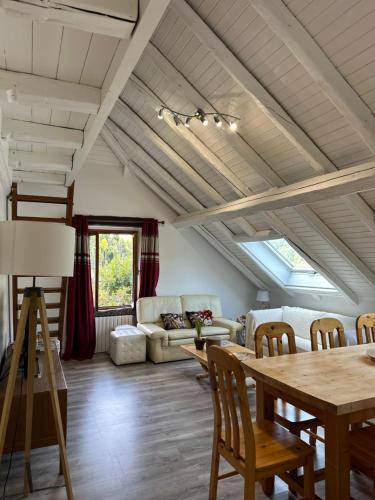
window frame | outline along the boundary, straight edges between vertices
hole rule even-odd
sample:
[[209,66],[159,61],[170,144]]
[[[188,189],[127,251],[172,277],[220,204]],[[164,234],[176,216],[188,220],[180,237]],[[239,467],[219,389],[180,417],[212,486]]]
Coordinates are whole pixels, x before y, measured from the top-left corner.
[[[95,236],[96,243],[95,254],[95,281],[94,302],[95,316],[101,316],[110,315],[114,312],[117,316],[121,310],[121,314],[134,313],[135,303],[137,299],[138,285],[138,273],[139,275],[138,264],[139,238],[139,232],[135,230],[109,229],[93,228],[94,229],[89,228],[88,237]],[[133,304],[125,304],[121,306],[103,307],[99,307],[99,243],[99,234],[124,234],[133,236]]]

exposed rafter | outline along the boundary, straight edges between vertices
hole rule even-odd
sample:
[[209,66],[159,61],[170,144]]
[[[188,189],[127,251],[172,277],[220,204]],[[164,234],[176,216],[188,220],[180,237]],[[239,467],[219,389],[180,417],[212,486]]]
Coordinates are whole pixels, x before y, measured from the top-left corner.
[[41,124],[25,121],[7,118],[3,118],[2,128],[1,132],[2,136],[8,140],[18,141],[22,141],[46,144],[50,146],[61,147],[71,149],[78,149],[82,146],[83,140],[83,132],[80,130],[72,129],[64,127]]
[[[164,121],[176,134],[180,136],[189,143],[215,172],[221,174],[222,178],[226,184],[233,192],[239,196],[252,193],[248,186],[232,172],[232,170],[217,156],[207,148],[203,149],[202,147],[203,143],[198,137],[193,134],[191,130],[181,126],[177,127],[171,117],[165,114]],[[145,83],[133,74],[128,84],[130,88],[136,91],[146,99],[154,106],[160,106],[160,100]]]
[[[139,167],[136,162],[130,159],[124,150],[121,144],[122,133],[117,137],[112,133],[116,131],[115,125],[108,121],[104,126],[101,135],[107,144],[117,157],[122,164],[128,166],[141,180],[174,210],[180,215],[188,212],[180,205]],[[266,286],[263,281],[256,276],[253,272],[238,259],[228,251],[226,247],[205,228],[197,226],[196,230],[200,234],[218,251],[238,269],[243,274],[258,287],[265,288]],[[224,224],[216,223],[215,227],[225,234],[229,231]],[[190,203],[191,196],[186,190],[184,194],[182,186],[182,197]],[[171,186],[175,188],[175,180]]]
[[11,102],[17,102],[18,104],[44,106],[49,106],[54,109],[92,114],[96,114],[99,108],[101,98],[99,89],[89,86],[76,83],[61,81],[55,79],[23,73],[18,73],[4,70],[0,70],[0,101]]
[[314,177],[280,188],[275,188],[216,207],[210,207],[199,212],[176,218],[176,226],[180,227],[222,220],[228,220],[243,215],[248,215],[266,211],[270,211],[312,203],[329,199],[351,193],[370,190],[375,188],[375,160],[338,171]]
[[[374,282],[372,280],[373,274],[347,245],[326,225],[323,222],[313,211],[310,207],[304,206],[298,206],[294,210],[320,235],[348,262],[348,264],[365,277],[373,287]],[[151,100],[151,104],[154,105],[158,98],[153,93],[139,78],[134,77],[134,81],[137,89],[141,94],[144,99]],[[188,131],[188,134],[184,134],[184,138],[204,157],[207,157],[211,152],[204,144],[199,141],[197,142],[195,135]],[[193,94],[194,91],[188,81],[179,78],[180,85],[183,85],[182,89]],[[163,67],[168,70],[168,77],[173,78],[175,70],[173,70],[170,63],[163,60]],[[246,149],[247,143],[240,138],[240,143],[242,140],[242,154]],[[239,180],[236,185],[241,192],[243,183]],[[279,185],[285,186],[284,181],[279,177]],[[154,50],[153,57],[159,62],[157,53]],[[171,125],[176,134],[179,128]],[[243,195],[248,195],[248,191],[242,191]],[[224,141],[228,134],[222,136]],[[275,213],[273,218],[278,219]],[[211,165],[215,168],[215,162]]]
[[278,217],[276,217],[274,213],[269,212],[266,218],[268,222],[275,230],[286,237],[291,245],[298,251],[302,250],[305,254],[303,256],[307,262],[331,283],[335,287],[343,293],[349,300],[355,304],[359,303],[356,293],[342,280],[340,276],[333,272],[322,264],[321,260],[316,253],[301,240],[295,232]]
[[255,9],[263,18],[273,31],[291,51],[297,59],[307,70],[324,92],[362,138],[372,152],[375,153],[375,117],[371,111],[341,74],[304,27],[281,0],[249,0]]
[[130,41],[126,40],[121,41],[112,62],[104,81],[101,92],[101,105],[97,115],[90,125],[89,129],[85,135],[84,144],[81,150],[76,152],[73,159],[73,168],[71,173],[67,177],[67,184],[70,185],[74,180],[77,174],[82,167],[103,126],[123,88],[139,60],[146,46],[158,25],[171,0],[160,0],[156,1],[151,1],[144,7]]
[[[348,264],[362,275],[374,287],[373,275],[372,271],[368,268],[344,242],[338,238],[336,234],[326,225],[320,219],[309,206],[298,206],[295,209],[298,214],[302,218],[339,253]],[[144,83],[137,79],[136,81],[138,90],[145,99],[151,99],[151,103],[154,104],[155,95],[152,92]],[[194,139],[191,143],[189,134],[184,138],[196,148],[199,153],[205,158],[211,151],[203,144],[198,145]],[[241,138],[242,144],[242,155],[247,148],[252,151],[245,141]],[[285,186],[285,182],[278,176],[278,185]],[[191,90],[189,82],[186,82],[186,88]],[[237,186],[241,190],[240,186],[242,181],[239,180]],[[275,214],[273,214],[275,220],[279,217]],[[330,270],[330,277],[335,274]],[[357,200],[361,200],[356,194],[351,196],[357,196]],[[248,191],[242,193],[247,196]],[[338,282],[341,282],[340,278],[337,276]],[[224,134],[221,139],[225,141]],[[169,68],[170,74],[174,73]],[[266,215],[265,220],[269,223]],[[172,129],[176,130],[175,125]],[[215,167],[214,162],[211,166]],[[282,225],[283,223],[280,219]]]
[[[205,179],[201,177],[199,173],[195,171],[193,167],[188,163],[161,138],[123,101],[119,100],[116,106],[119,111],[128,115],[134,123],[135,123],[140,127],[147,138],[167,156],[170,160],[176,164],[193,183],[212,200],[212,203],[222,203],[226,201]],[[245,232],[250,235],[254,234],[255,230],[247,221],[242,218],[236,221]]]
[[[320,173],[334,171],[338,168],[331,162],[302,129],[268,91],[234,55],[220,39],[188,4],[183,0],[176,0],[172,5],[199,39],[211,52],[216,59],[253,100],[264,113],[271,119],[274,124],[295,146],[315,170]],[[375,224],[374,213],[371,209],[358,194],[353,197],[347,197],[346,202],[370,231],[375,232]],[[284,184],[272,183],[276,186],[280,186]]]
[[52,173],[28,172],[30,171],[15,170],[14,172],[13,170],[12,181],[18,183],[22,182],[43,184],[58,185],[65,185],[65,175]]
[[64,155],[56,153],[36,152],[31,152],[11,150],[9,152],[9,166],[16,170],[28,170],[38,172],[61,172],[66,173],[70,171],[72,166],[72,157],[69,155]]
[[[27,16],[38,22],[47,22],[94,33],[121,38],[129,38],[133,29],[136,18],[136,8],[129,12],[129,7],[127,10],[128,21],[91,12],[71,8],[66,10],[60,6],[57,8],[43,5],[44,3],[48,4],[48,2],[40,2],[40,6],[24,2],[12,0],[0,0],[0,5],[4,10],[4,12],[10,15],[20,15]],[[129,2],[124,3],[129,5]]]

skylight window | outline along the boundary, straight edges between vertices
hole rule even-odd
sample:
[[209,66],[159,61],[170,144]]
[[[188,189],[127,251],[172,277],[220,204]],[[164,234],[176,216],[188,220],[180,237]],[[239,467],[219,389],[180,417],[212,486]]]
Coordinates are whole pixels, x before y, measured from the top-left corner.
[[309,271],[314,270],[303,257],[284,239],[282,238],[278,239],[266,241],[266,244],[280,257],[285,260],[288,265],[294,270],[298,270],[300,271],[305,270]]
[[318,294],[337,293],[335,286],[322,275],[318,270],[313,268],[297,250],[284,239],[282,238],[273,240],[251,242],[239,243],[253,261],[276,283],[287,290],[295,292],[308,292]]

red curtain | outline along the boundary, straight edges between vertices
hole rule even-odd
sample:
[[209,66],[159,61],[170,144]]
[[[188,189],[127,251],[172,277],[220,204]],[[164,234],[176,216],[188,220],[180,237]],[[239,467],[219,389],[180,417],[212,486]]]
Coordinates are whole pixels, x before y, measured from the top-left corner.
[[156,288],[159,277],[159,248],[158,225],[158,221],[153,219],[145,221],[142,225],[141,252],[140,273],[140,284],[139,297],[148,297],[156,295]]
[[73,225],[76,229],[76,243],[74,267],[74,276],[68,280],[68,292],[65,353],[64,351],[63,360],[75,359],[78,360],[91,359],[94,353],[96,342],[95,317],[91,278],[91,272],[89,246],[88,225],[87,217],[76,215],[73,219]]

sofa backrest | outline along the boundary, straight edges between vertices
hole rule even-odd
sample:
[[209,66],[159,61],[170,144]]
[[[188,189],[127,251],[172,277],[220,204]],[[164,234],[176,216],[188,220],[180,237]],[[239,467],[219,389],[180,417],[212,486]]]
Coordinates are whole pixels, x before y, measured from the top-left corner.
[[159,314],[173,313],[182,314],[183,311],[180,296],[158,296],[154,297],[147,297],[138,299],[136,307],[137,309],[137,319],[139,323],[159,323],[161,319]]
[[348,340],[352,337],[355,329],[355,318],[353,317],[343,315],[324,311],[318,311],[304,308],[283,306],[282,311],[283,321],[289,323],[293,328],[297,337],[298,336],[310,340],[310,325],[315,319],[319,319],[327,317],[335,318],[342,322]]
[[197,295],[182,295],[181,298],[182,310],[185,315],[185,311],[197,311],[204,310],[208,309],[212,311],[214,318],[218,318],[222,317],[222,311],[221,302],[219,297],[215,295],[206,295],[208,294]]
[[295,333],[295,335],[306,339],[310,340],[310,326],[313,321],[328,315],[320,311],[312,310],[298,307],[294,307],[282,306],[282,321],[287,323],[291,325]]

